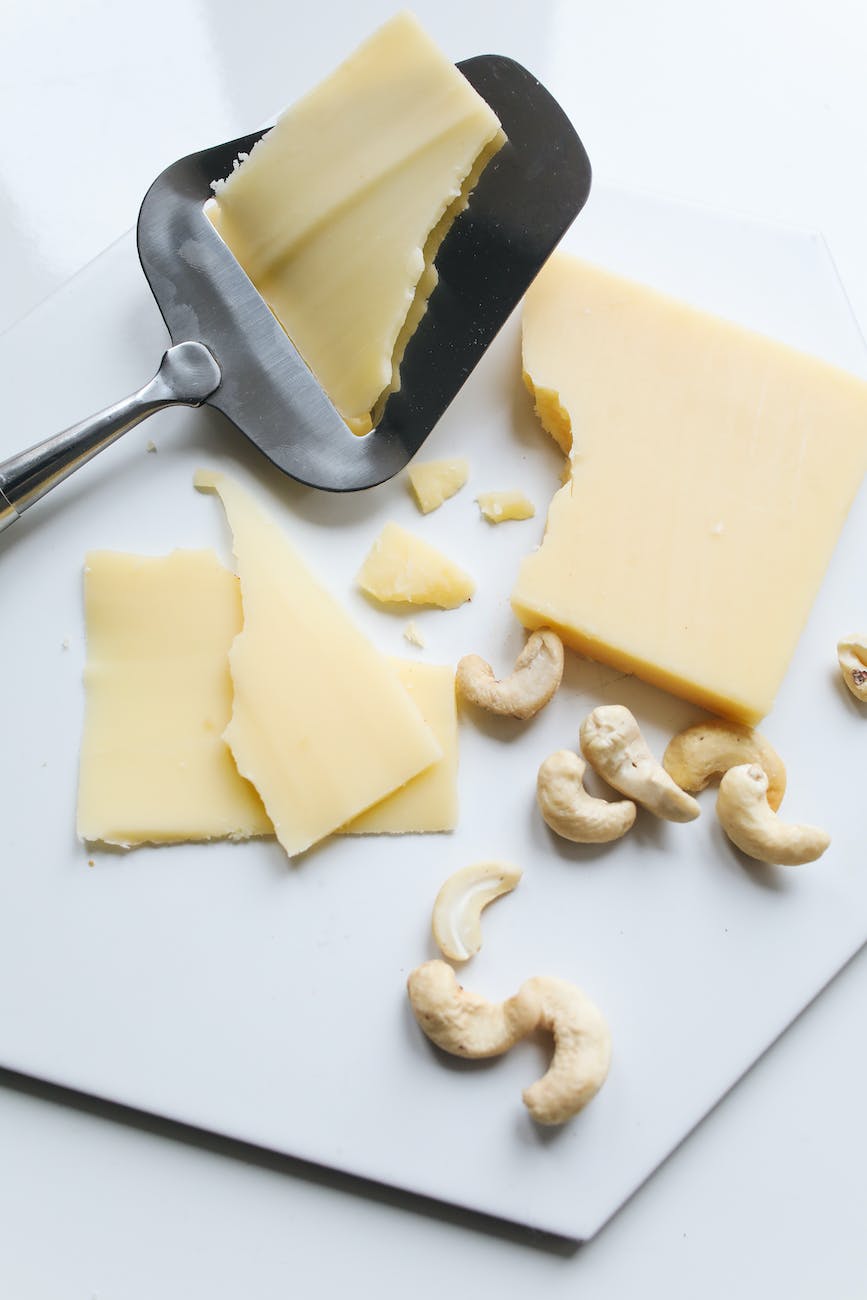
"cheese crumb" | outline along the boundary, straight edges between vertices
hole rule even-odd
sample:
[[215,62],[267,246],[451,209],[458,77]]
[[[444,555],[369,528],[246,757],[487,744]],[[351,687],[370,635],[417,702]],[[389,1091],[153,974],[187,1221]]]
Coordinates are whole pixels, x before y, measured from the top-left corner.
[[466,483],[469,473],[469,463],[464,457],[448,460],[432,461],[411,466],[408,472],[409,482],[420,512],[426,514],[438,508],[448,499],[455,495]]
[[426,644],[425,640],[420,630],[414,621],[410,621],[406,625],[403,631],[403,638],[410,644],[419,648],[424,648]]
[[146,453],[156,453],[158,449],[156,445],[152,440],[148,440],[146,447]]
[[491,523],[498,523],[510,520],[521,520],[531,518],[535,515],[535,506],[521,491],[513,490],[511,491],[495,491],[480,494],[476,499],[483,517]]
[[475,583],[458,565],[427,542],[393,522],[388,522],[374,542],[357,576],[358,584],[367,594],[384,603],[404,603],[435,606],[452,610],[471,598],[475,590]]
[[62,650],[67,651],[70,647],[71,642],[69,636],[65,636],[61,642],[61,646]]

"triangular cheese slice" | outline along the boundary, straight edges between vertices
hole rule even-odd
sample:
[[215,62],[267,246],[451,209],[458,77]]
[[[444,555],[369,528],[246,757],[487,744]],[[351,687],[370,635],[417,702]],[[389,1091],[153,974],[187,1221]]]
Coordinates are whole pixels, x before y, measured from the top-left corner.
[[234,691],[233,713],[225,734],[239,771],[258,791],[281,845],[291,857],[336,830],[440,759],[443,751],[404,688],[392,664],[381,655],[310,572],[281,529],[244,489],[225,474],[198,472],[195,486],[219,493],[233,533],[243,607],[243,627],[228,655]]

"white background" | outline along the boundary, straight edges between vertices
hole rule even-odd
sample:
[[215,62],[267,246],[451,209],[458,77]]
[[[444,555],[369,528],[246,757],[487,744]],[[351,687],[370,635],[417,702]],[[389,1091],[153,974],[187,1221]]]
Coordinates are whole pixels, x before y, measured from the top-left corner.
[[[140,1297],[334,1296],[351,1291],[424,1297],[452,1288],[465,1292],[694,1296],[867,1296],[865,1127],[867,958],[852,965],[594,1242],[573,1252],[343,1178],[264,1157],[259,1161],[214,1140],[187,1141],[158,1123],[124,1124],[99,1107],[75,1110],[11,1082],[0,1091],[0,1294],[4,1297]],[[455,58],[493,49],[516,56],[540,74],[571,113],[601,179],[822,229],[863,328],[867,322],[867,10],[854,0],[816,4],[731,0],[725,7],[665,0],[661,3],[461,4],[416,4],[422,20]],[[166,163],[184,152],[253,128],[325,71],[392,8],[382,2],[294,7],[289,0],[153,0],[135,9],[116,0],[55,0],[40,7],[4,0],[0,31],[0,329],[10,324],[132,224],[145,187]]]

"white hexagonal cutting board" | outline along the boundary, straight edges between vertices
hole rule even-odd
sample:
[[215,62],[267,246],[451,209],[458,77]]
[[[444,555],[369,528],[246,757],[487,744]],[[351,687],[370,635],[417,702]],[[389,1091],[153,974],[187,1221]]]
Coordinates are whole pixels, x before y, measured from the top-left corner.
[[[635,710],[657,748],[696,711],[639,683],[570,656],[565,688],[548,709],[529,725],[462,719],[459,830],[450,836],[332,840],[291,867],[272,842],[90,853],[74,839],[74,812],[84,650],[80,588],[83,553],[93,546],[148,552],[214,544],[228,561],[228,538],[219,509],[190,486],[197,465],[219,465],[259,485],[315,567],[384,651],[446,662],[478,649],[504,669],[522,641],[507,600],[520,557],[539,540],[561,460],[536,423],[521,384],[518,321],[511,321],[422,453],[467,455],[473,468],[468,488],[427,519],[417,515],[403,480],[355,497],[325,496],[277,478],[215,414],[168,412],[128,435],[1,538],[3,744],[0,748],[0,1064],[312,1160],[575,1238],[591,1236],[867,938],[867,876],[863,864],[864,810],[852,777],[862,770],[867,721],[836,680],[835,639],[865,620],[861,558],[867,547],[867,498],[858,500],[766,731],[789,763],[789,815],[828,826],[835,840],[823,861],[797,870],[748,870],[719,832],[709,794],[699,823],[663,826],[642,815],[634,834],[601,852],[555,841],[534,811],[534,771],[551,749],[574,744],[581,715],[599,701],[623,701]],[[464,1063],[442,1057],[421,1037],[404,998],[406,972],[431,955],[430,907],[441,880],[459,865],[497,855],[524,866],[523,884],[484,916],[485,947],[462,976],[466,985],[499,999],[532,974],[551,972],[580,983],[608,1014],[615,1048],[610,1080],[588,1110],[560,1132],[535,1128],[519,1093],[545,1067],[544,1049],[529,1041],[498,1062]],[[567,243],[582,254],[865,374],[865,351],[822,239],[632,193],[597,189]],[[58,429],[141,383],[153,370],[165,339],[128,235],[0,340],[1,456]],[[401,638],[406,616],[377,610],[353,589],[353,576],[370,541],[386,518],[396,518],[464,562],[478,580],[478,597],[458,611],[417,614],[429,647],[415,652]],[[536,520],[492,528],[478,520],[476,491],[517,486],[537,502]]]

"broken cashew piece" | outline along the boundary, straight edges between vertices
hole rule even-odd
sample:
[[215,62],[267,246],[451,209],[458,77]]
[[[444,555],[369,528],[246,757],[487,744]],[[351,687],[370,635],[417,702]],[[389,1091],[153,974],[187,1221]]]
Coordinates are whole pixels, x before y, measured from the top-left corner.
[[482,944],[481,925],[481,912],[492,901],[515,888],[523,875],[520,868],[500,862],[483,862],[466,867],[452,874],[439,890],[433,909],[432,928],[434,938],[444,957],[455,962],[465,962],[478,952]]
[[564,663],[564,650],[560,638],[551,630],[541,629],[530,636],[516,662],[512,675],[497,681],[489,664],[476,654],[464,656],[457,665],[456,684],[459,694],[472,703],[497,714],[528,719],[540,711],[556,693],[562,679]]
[[739,849],[751,858],[765,863],[781,865],[798,865],[814,861],[822,855],[830,844],[830,835],[818,828],[807,825],[789,824],[779,821],[767,800],[768,776],[759,764],[743,764],[729,769],[722,778],[716,806],[719,820],[726,834]]
[[721,776],[731,767],[752,763],[758,764],[768,776],[767,800],[772,810],[776,811],[781,804],[786,786],[786,768],[775,749],[761,734],[746,726],[717,719],[693,725],[673,737],[666,748],[662,762],[665,769],[680,787],[692,793],[703,791],[714,777]]
[[855,634],[838,642],[837,649],[839,666],[846,686],[855,698],[862,702],[867,702],[867,635]]
[[593,797],[584,787],[583,780],[587,765],[582,757],[570,750],[558,750],[549,756],[539,768],[537,779],[537,800],[543,819],[555,833],[568,840],[578,843],[607,843],[622,837],[633,825],[636,815],[636,806],[630,799],[611,802]]
[[677,784],[652,754],[631,711],[622,705],[606,705],[595,708],[583,722],[580,729],[581,751],[596,772],[615,789],[641,805],[658,817],[675,822],[690,822],[700,815],[699,804]]
[[532,1117],[540,1124],[561,1124],[582,1109],[594,1096],[607,1078],[611,1054],[610,1032],[602,1014],[582,991],[566,981],[551,977],[534,977],[524,982],[514,996],[496,1004],[461,987],[451,967],[440,960],[425,963],[410,974],[407,987],[412,1008],[423,1031],[442,1050],[466,1058],[484,1058],[501,1054],[539,1027],[553,1034],[554,1053],[545,1076],[523,1091],[523,1099]]

